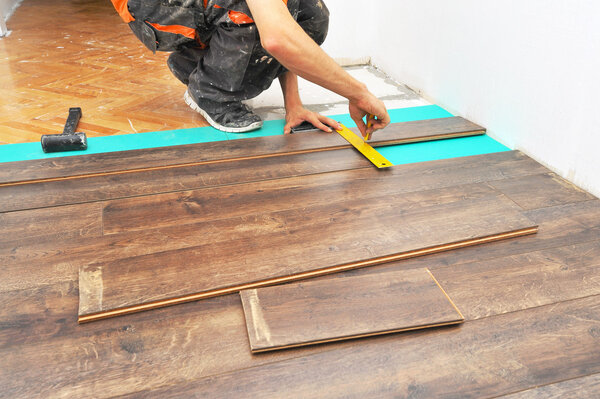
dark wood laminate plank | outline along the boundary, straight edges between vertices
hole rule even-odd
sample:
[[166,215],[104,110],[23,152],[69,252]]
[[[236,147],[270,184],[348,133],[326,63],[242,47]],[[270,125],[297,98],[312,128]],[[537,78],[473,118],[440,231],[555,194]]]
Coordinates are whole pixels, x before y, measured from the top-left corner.
[[350,149],[322,152],[301,154],[275,158],[254,159],[161,170],[154,170],[122,175],[86,177],[73,180],[65,180],[0,187],[0,208],[2,212],[105,200],[169,192],[275,179],[362,168],[372,168],[370,162]]
[[[0,250],[0,264],[4,265],[0,270],[0,291],[32,288],[47,284],[72,280],[72,275],[76,276],[79,265],[115,260],[169,250],[174,250],[198,246],[205,242],[207,234],[215,241],[217,233],[225,237],[229,233],[221,228],[224,224],[196,224],[194,225],[174,226],[153,231],[140,231],[103,237],[92,240],[86,239],[74,239],[57,245],[53,243],[34,243],[16,244]],[[525,212],[526,216],[539,225],[539,232],[534,235],[522,237],[517,240],[500,241],[476,247],[457,249],[453,251],[404,260],[402,264],[405,268],[427,267],[434,268],[464,263],[477,260],[482,261],[499,257],[595,240],[600,238],[600,200],[589,201]],[[36,265],[34,273],[23,273],[24,270],[29,270],[32,265]],[[388,265],[380,265],[377,269],[385,269]],[[241,232],[230,231],[229,234],[238,234]],[[351,273],[361,273],[360,269]]]
[[546,174],[526,176],[505,181],[489,182],[493,187],[498,189],[515,201],[523,209],[529,210],[549,206],[553,206],[594,199],[594,196],[582,190],[554,173],[546,173]]
[[[536,231],[535,224],[523,216],[514,204],[503,196],[493,194],[471,199],[461,193],[458,198],[444,203],[413,207],[418,201],[402,204],[402,195],[371,199],[366,206],[364,201],[336,203],[263,215],[259,217],[229,218],[230,230],[243,230],[241,237],[229,241],[215,242],[208,241],[205,245],[100,264],[80,265],[80,321],[88,321],[121,312],[137,311],[207,296],[217,295],[279,282],[381,263],[391,260],[449,248],[445,244],[458,243],[472,244],[486,237],[507,237],[513,234],[529,234]],[[286,227],[274,234],[270,232],[273,221]],[[249,222],[258,223],[258,228],[247,229]],[[435,193],[429,192],[423,198],[435,197]],[[157,277],[162,282],[156,285]]]
[[[284,210],[323,203],[338,202],[354,199],[378,197],[471,183],[486,181],[529,173],[544,172],[537,163],[517,152],[513,152],[455,159],[399,166],[385,170],[379,170],[369,167],[363,170],[355,170],[285,179],[258,182],[227,187],[197,190],[111,201],[106,204],[104,211],[104,234],[110,234],[133,230],[142,230],[164,226],[189,224],[201,221],[266,211]],[[436,201],[436,197],[422,197],[418,200],[427,202]]]
[[[438,281],[467,319],[472,319],[516,311],[533,307],[560,302],[564,297],[561,292],[563,287],[578,286],[580,297],[600,294],[600,240],[589,242],[552,248],[478,262],[473,262],[445,267],[435,268],[432,272]],[[486,281],[480,285],[472,285],[470,281]],[[514,300],[518,295],[519,301]]]
[[465,323],[458,327],[424,331],[373,338],[368,341],[354,341],[352,346],[245,369],[192,382],[134,394],[130,397],[149,397],[170,398],[191,396],[196,397],[268,397],[273,398],[402,397],[421,398],[444,397],[477,398],[488,397],[570,378],[574,378],[600,372],[600,363],[596,351],[600,342],[598,327],[600,320],[600,295],[546,306]]
[[[338,134],[303,133],[292,135],[282,135],[187,145],[77,156],[18,162],[0,163],[0,183],[8,183],[113,172],[178,165],[253,157],[280,155],[292,153],[343,148],[350,148],[349,144]],[[393,124],[373,136],[372,145],[385,145],[460,136],[483,134],[485,129],[460,117],[445,118]]]
[[102,204],[83,204],[79,205],[66,206],[49,209],[37,209],[29,211],[8,213],[0,213],[0,248],[13,247],[16,243],[70,240],[79,237],[98,237],[102,235]]
[[[478,333],[452,328],[440,330],[433,337],[426,332],[413,332],[254,355],[250,354],[243,313],[237,295],[230,295],[78,326],[74,316],[78,307],[77,270],[70,270],[70,281],[23,290],[0,293],[0,382],[0,396],[27,398],[52,395],[68,397],[110,397],[137,391],[140,397],[161,386],[182,384],[205,377],[321,352],[345,350],[358,350],[365,345],[400,345],[411,342],[423,362],[431,358],[435,363],[430,377],[434,380],[447,366],[466,366],[471,380],[471,389],[488,384],[487,379],[480,380],[479,364],[468,365],[469,347],[460,349],[460,342],[446,350],[447,358],[444,363],[424,351],[439,340],[445,341],[458,334],[475,348]],[[600,279],[598,261],[587,257],[583,263],[576,259],[582,248],[569,246],[552,256],[563,256],[558,261],[570,270],[571,278],[557,268],[550,274],[544,262],[531,265],[541,268],[536,279],[541,286],[560,287],[552,298],[558,303],[600,292],[596,282]],[[460,309],[474,309],[469,315],[471,320],[547,302],[538,301],[531,295],[540,293],[543,300],[548,298],[540,288],[529,295],[496,296],[495,281],[490,283],[490,295],[482,297],[461,295]],[[473,266],[458,270],[452,277],[466,282],[452,296],[479,286],[484,291],[488,280],[485,274],[477,273],[469,280]],[[484,369],[501,379],[512,380],[512,370],[520,364],[510,356],[500,358]],[[519,273],[506,273],[505,286],[509,292],[528,291],[531,279],[523,279]],[[547,331],[548,337],[569,337],[572,318],[563,322],[556,320],[555,330]],[[362,363],[358,356],[352,362],[331,371],[328,377],[337,380]],[[542,358],[532,374],[543,375],[546,367],[555,367],[554,362]],[[567,357],[577,356],[581,351],[591,353],[594,346],[584,348],[569,348],[561,354]],[[425,374],[411,372],[408,366],[399,375],[413,378],[420,385]],[[550,345],[542,351],[548,356],[566,349]],[[396,377],[377,379],[381,386],[393,385]],[[490,326],[489,331],[496,334],[498,346],[503,342],[502,333]],[[540,314],[553,316],[556,309],[548,305]],[[537,354],[535,346],[524,345],[521,351]],[[503,274],[502,264],[490,264],[499,276]],[[514,339],[528,337],[528,331],[517,330]],[[506,393],[535,386],[535,382],[520,388],[506,389]],[[540,320],[534,316],[522,317],[532,323]],[[480,354],[488,347],[484,339],[479,348]],[[573,340],[579,340],[577,333],[573,332]],[[38,267],[27,273],[37,274]],[[445,254],[452,257],[455,250]],[[528,275],[536,275],[530,269]]]
[[259,352],[403,331],[457,324],[465,319],[427,269],[417,269],[342,278],[331,280],[312,281],[240,291],[252,353]]
[[[435,254],[380,265],[376,267],[378,271],[395,270],[399,267],[405,269],[427,267],[435,274],[439,268],[451,267],[476,261],[482,262],[508,256],[513,256],[546,249],[600,240],[600,199],[583,202],[544,208],[523,212],[526,216],[539,226],[538,234],[521,237],[517,240],[498,241],[481,246],[456,249],[451,252]],[[370,272],[359,269],[346,273],[358,275]]]
[[520,392],[499,397],[502,399],[569,399],[596,398],[600,397],[600,374],[594,374],[589,376],[571,379],[566,381],[525,390]]

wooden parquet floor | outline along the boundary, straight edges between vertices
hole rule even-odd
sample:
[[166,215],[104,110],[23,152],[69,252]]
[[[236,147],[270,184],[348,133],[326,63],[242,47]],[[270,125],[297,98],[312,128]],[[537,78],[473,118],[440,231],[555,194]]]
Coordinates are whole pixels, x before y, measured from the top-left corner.
[[0,144],[38,141],[41,134],[61,133],[69,107],[81,107],[84,113],[78,128],[90,137],[207,126],[204,118],[190,109],[181,99],[186,87],[172,76],[166,65],[167,53],[153,54],[142,45],[121,20],[108,0],[25,0],[9,21],[10,36],[0,39]]

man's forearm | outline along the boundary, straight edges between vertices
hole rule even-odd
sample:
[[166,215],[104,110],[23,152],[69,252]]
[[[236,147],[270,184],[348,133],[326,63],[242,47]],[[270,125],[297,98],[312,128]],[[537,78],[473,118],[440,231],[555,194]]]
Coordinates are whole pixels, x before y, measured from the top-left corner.
[[294,20],[281,0],[247,0],[260,34],[262,46],[283,65],[295,74],[345,97],[351,100],[356,100],[367,91],[365,85],[355,79],[346,72],[313,41]]
[[283,94],[284,98],[284,104],[286,109],[290,109],[294,107],[303,106],[299,95],[298,84],[298,80],[297,75],[289,71],[279,77],[279,79]]

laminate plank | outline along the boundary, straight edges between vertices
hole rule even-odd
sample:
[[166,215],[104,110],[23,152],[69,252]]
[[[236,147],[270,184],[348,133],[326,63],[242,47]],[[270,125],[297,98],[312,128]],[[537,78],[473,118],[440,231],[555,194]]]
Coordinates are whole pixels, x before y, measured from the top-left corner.
[[[170,192],[276,179],[337,171],[360,169],[374,169],[366,159],[352,150],[338,150],[325,153],[312,153],[269,159],[257,159],[199,166],[112,176],[101,176],[59,181],[34,183],[23,185],[0,187],[0,211],[10,211],[123,198]],[[400,165],[393,168],[394,172],[404,174],[407,181],[418,181],[419,173],[423,174],[422,181],[434,185],[459,184],[512,177],[527,174],[549,172],[544,167],[519,152],[503,152],[455,159],[434,161],[423,164]],[[376,170],[375,173],[364,172],[373,177],[384,175],[387,171]],[[434,175],[446,176],[443,180],[436,181]],[[471,173],[470,167],[479,169],[478,174]]]
[[[427,267],[436,274],[438,269],[450,266],[454,267],[466,263],[487,261],[508,256],[513,256],[546,249],[600,240],[600,200],[589,201],[525,211],[523,214],[539,226],[538,234],[521,237],[517,240],[508,240],[489,243],[484,246],[468,247],[455,249],[451,252],[432,254],[425,257],[418,257],[395,262],[391,262],[377,266],[377,270],[384,271],[400,268],[406,269]],[[358,269],[346,273],[360,275],[370,271]]]
[[372,168],[370,162],[360,155],[350,150],[336,150],[319,153],[307,153],[275,158],[255,159],[160,170],[153,170],[130,174],[86,177],[70,180],[47,181],[22,185],[0,187],[0,212],[31,209],[69,204],[74,204],[177,191],[276,179],[360,168]]
[[[88,321],[103,317],[234,292],[245,289],[366,266],[451,248],[447,244],[462,246],[501,238],[533,233],[537,230],[535,224],[523,216],[512,202],[504,197],[493,194],[467,200],[462,194],[453,201],[414,208],[413,201],[402,205],[401,196],[374,198],[367,205],[362,201],[337,203],[256,216],[233,218],[221,222],[231,224],[227,231],[240,231],[240,236],[229,241],[215,242],[208,240],[206,245],[98,264],[80,266],[80,321]],[[273,223],[284,225],[284,231],[271,232]],[[258,226],[247,229],[252,222]],[[157,276],[162,281],[156,285]],[[429,191],[428,198],[435,194]]]
[[128,397],[168,398],[192,396],[197,398],[206,397],[274,398],[401,397],[421,398],[442,397],[479,398],[492,396],[566,379],[579,377],[600,372],[596,348],[599,344],[600,296],[595,296],[506,314],[465,323],[458,328],[427,330],[411,333],[373,338],[366,342],[353,340],[351,346],[208,377],[185,384],[179,384],[149,391],[138,392]]
[[242,301],[251,348],[253,353],[313,344],[441,326],[457,324],[464,320],[463,316],[427,269],[414,269],[407,271],[381,273],[327,280],[313,281],[240,291]]
[[501,399],[569,399],[592,398],[600,397],[600,374],[594,374],[589,376],[573,379],[553,384],[537,387],[501,397]]
[[[564,286],[578,286],[580,290],[579,296],[597,295],[600,291],[600,282],[596,277],[600,272],[600,236],[596,236],[597,240],[573,245],[568,245],[478,262],[471,262],[458,265],[434,268],[433,274],[467,319],[480,318],[559,302],[564,298],[560,292]],[[479,286],[469,284],[473,280],[486,282]],[[521,279],[519,284],[507,284],[507,281],[515,281]],[[512,300],[517,296],[521,296],[519,301]],[[472,304],[465,308],[464,304]]]
[[84,205],[58,207],[50,209],[38,209],[22,212],[0,213],[0,247],[9,247],[19,243],[34,241],[39,242],[47,241],[68,240],[80,237],[98,237],[102,235],[102,221],[101,204],[82,204]]
[[[227,141],[211,142],[187,145],[86,155],[19,162],[0,163],[0,183],[11,183],[97,174],[103,174],[153,168],[177,167],[183,165],[198,164],[237,160],[256,157],[272,157],[306,152],[325,151],[351,147],[339,134],[329,134],[308,132],[303,134],[269,136]],[[376,146],[476,135],[485,133],[485,129],[460,117],[435,119],[391,124],[384,130],[375,135],[370,144]]]
[[[274,211],[327,203],[370,198],[385,195],[393,195],[455,185],[474,183],[530,173],[540,172],[540,168],[517,153],[498,153],[481,156],[398,166],[384,171],[369,167],[361,171],[356,170],[253,183],[212,189],[190,190],[175,193],[109,201],[103,211],[105,235],[128,231],[194,223],[200,221],[254,213],[267,210]],[[418,201],[435,202],[435,197],[421,197]]]
[[[239,234],[239,231],[226,231],[221,227],[226,225],[202,224],[165,227],[152,231],[139,231],[102,237],[93,240],[85,239],[74,239],[57,245],[53,243],[37,243],[27,242],[0,248],[0,264],[4,265],[0,270],[0,291],[32,288],[47,284],[69,281],[77,274],[79,265],[110,261],[160,252],[198,246],[206,242],[206,237],[210,236],[212,240],[217,240],[216,235]],[[591,241],[600,237],[600,200],[595,200],[523,212],[527,217],[539,226],[539,232],[534,235],[521,237],[517,240],[498,241],[481,246],[464,248],[401,261],[402,266],[408,268],[428,267],[434,270],[439,267],[489,259],[559,246],[568,245]],[[36,264],[35,273],[22,273],[29,269],[31,264]],[[393,262],[376,267],[379,268],[395,267]],[[361,269],[351,272],[361,274]]]
[[[490,184],[504,193],[512,199],[523,209],[527,210],[540,208],[546,206],[553,206],[580,201],[585,201],[596,198],[594,196],[577,187],[554,173],[545,173],[547,174],[525,176],[507,181],[490,182]],[[540,188],[536,190],[531,188],[535,186]],[[539,182],[543,179],[543,183]]]
[[[380,346],[411,344],[423,362],[431,358],[437,367],[430,375],[432,379],[444,372],[445,366],[457,364],[467,367],[471,381],[466,388],[474,390],[479,385],[488,386],[488,379],[480,379],[478,364],[468,365],[469,348],[476,348],[477,333],[466,329],[470,322],[459,328],[443,329],[433,336],[427,331],[405,333],[252,355],[249,350],[243,312],[237,295],[230,295],[78,326],[74,316],[78,305],[77,270],[70,270],[69,281],[28,289],[0,293],[0,357],[0,396],[19,397],[59,396],[64,397],[111,397],[139,391],[135,396],[143,397],[149,391],[163,386],[189,383],[202,378],[293,358],[330,351],[334,354],[349,348],[356,350],[366,345]],[[558,262],[583,278],[565,278],[565,272],[555,268],[551,274],[543,264],[537,279],[540,285],[561,286],[553,299],[558,303],[600,293],[596,282],[600,279],[598,261],[587,257],[584,264],[576,259],[581,247],[569,247],[553,256],[563,256]],[[461,295],[460,309],[474,309],[466,320],[493,319],[496,314],[487,310],[504,312],[544,303],[532,297],[540,289],[528,295],[496,296],[497,290],[491,289],[490,294],[480,297]],[[510,371],[519,365],[517,358],[502,356],[484,368],[497,379],[509,381]],[[453,350],[446,348],[447,363],[437,362],[434,348],[426,349],[440,340],[444,341],[458,334],[473,346],[462,348],[458,342]],[[455,288],[465,291],[488,284],[485,274],[477,273],[469,280],[470,268],[458,269],[453,278],[465,281],[465,286]],[[510,292],[526,291],[532,282],[516,272],[506,274],[505,287]],[[554,330],[547,330],[548,337],[568,339],[570,322],[582,322],[574,317],[555,321]],[[331,371],[328,379],[337,380],[362,363],[359,356],[352,361]],[[549,346],[531,374],[543,375],[547,367],[556,367],[547,357],[554,354],[554,346]],[[419,385],[427,375],[416,371],[409,364],[400,374],[412,378]],[[591,356],[596,346],[569,347],[562,355],[569,357],[587,351]],[[393,384],[398,375],[376,380],[383,386]],[[503,333],[490,326],[490,333],[495,332],[498,346],[504,341]],[[551,316],[556,313],[552,304],[536,314]],[[528,331],[518,330],[513,336],[514,340],[528,337]],[[503,391],[507,393],[535,386],[536,382]],[[484,339],[476,353],[482,353],[488,347]],[[525,344],[521,349],[536,354],[536,346],[530,348]],[[533,323],[540,320],[530,314],[524,320]],[[39,267],[20,272],[37,275]],[[503,264],[490,265],[490,272]],[[500,267],[495,272],[501,276],[504,270]],[[386,351],[382,348],[383,360],[385,364]],[[556,347],[557,354],[566,348]],[[444,255],[454,256],[454,250]],[[569,372],[570,363],[564,368]],[[506,348],[513,348],[512,342]]]

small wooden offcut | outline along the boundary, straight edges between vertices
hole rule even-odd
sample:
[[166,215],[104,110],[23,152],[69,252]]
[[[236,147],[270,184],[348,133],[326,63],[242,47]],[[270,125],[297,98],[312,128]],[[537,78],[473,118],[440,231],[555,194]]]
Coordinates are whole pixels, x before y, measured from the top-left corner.
[[397,332],[457,324],[465,319],[427,268],[418,269],[304,282],[257,289],[240,291],[252,353],[259,352]]

